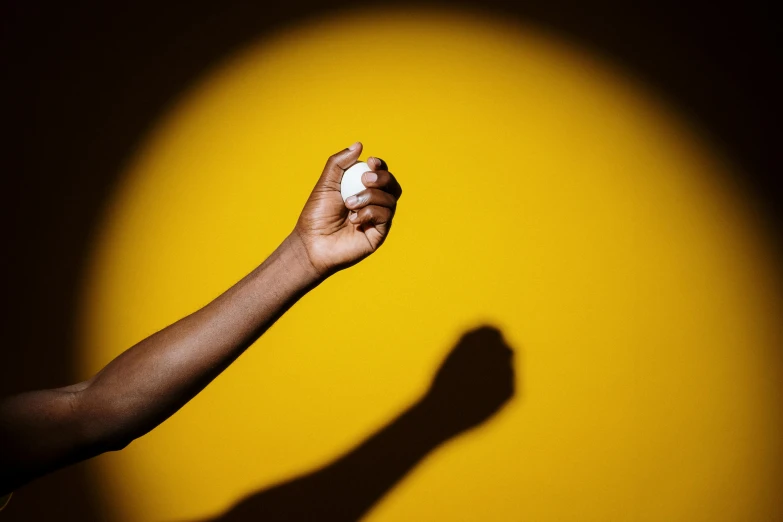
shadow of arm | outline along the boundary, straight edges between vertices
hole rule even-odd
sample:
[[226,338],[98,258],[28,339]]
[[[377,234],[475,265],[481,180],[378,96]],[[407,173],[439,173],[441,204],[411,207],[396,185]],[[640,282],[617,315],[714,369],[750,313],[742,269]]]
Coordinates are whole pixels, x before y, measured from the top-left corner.
[[424,397],[355,448],[321,469],[251,495],[211,522],[288,521],[353,521],[361,518],[410,471],[432,451],[447,440],[487,421],[514,395],[512,353],[497,330],[487,327],[467,333],[449,354],[439,369],[430,388]]

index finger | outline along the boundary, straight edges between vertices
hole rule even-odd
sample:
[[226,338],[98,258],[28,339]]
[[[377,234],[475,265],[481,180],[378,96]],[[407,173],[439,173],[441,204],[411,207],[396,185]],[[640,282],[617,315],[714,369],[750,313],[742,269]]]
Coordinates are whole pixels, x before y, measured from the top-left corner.
[[386,170],[374,170],[376,171],[366,172],[362,175],[362,183],[368,188],[376,188],[388,193],[399,199],[402,193],[402,189],[399,183],[393,174]]

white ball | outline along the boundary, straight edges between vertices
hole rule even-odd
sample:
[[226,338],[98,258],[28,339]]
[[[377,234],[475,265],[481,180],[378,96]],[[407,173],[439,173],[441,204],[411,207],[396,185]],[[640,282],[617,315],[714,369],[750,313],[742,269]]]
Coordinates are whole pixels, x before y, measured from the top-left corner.
[[341,183],[341,194],[344,201],[351,196],[360,192],[366,188],[361,181],[362,174],[371,170],[366,162],[359,162],[350,167],[344,172]]

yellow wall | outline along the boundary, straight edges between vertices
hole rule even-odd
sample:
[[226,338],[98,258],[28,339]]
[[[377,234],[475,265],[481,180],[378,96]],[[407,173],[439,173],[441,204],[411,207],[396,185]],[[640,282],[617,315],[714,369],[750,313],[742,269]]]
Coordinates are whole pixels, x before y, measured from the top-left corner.
[[749,201],[732,184],[733,168],[648,90],[592,54],[550,34],[470,13],[365,11],[305,22],[249,47],[206,75],[176,103],[142,144],[107,210],[83,296],[83,373],[86,378],[127,347],[204,304],[260,263],[288,233],[328,154],[361,139],[367,155],[383,156],[406,188],[389,242],[374,256],[326,282],[297,305],[230,369],[169,421],[123,451],[98,458],[92,465],[117,520],[174,520],[214,515],[249,493],[323,465],[389,421],[423,392],[441,360],[464,330],[485,321],[498,325],[516,351],[517,395],[507,407],[485,425],[434,452],[367,517],[374,522],[431,520],[520,521],[606,520],[671,521],[769,520],[783,515],[781,505],[783,420],[779,405],[783,384],[780,273]]

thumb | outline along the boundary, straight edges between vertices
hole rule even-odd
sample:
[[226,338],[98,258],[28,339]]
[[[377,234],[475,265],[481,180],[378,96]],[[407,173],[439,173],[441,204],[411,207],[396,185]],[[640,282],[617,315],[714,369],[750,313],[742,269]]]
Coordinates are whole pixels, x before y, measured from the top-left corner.
[[357,142],[347,148],[330,156],[323,171],[321,178],[321,182],[331,182],[340,184],[344,171],[357,162],[363,147],[361,142]]

